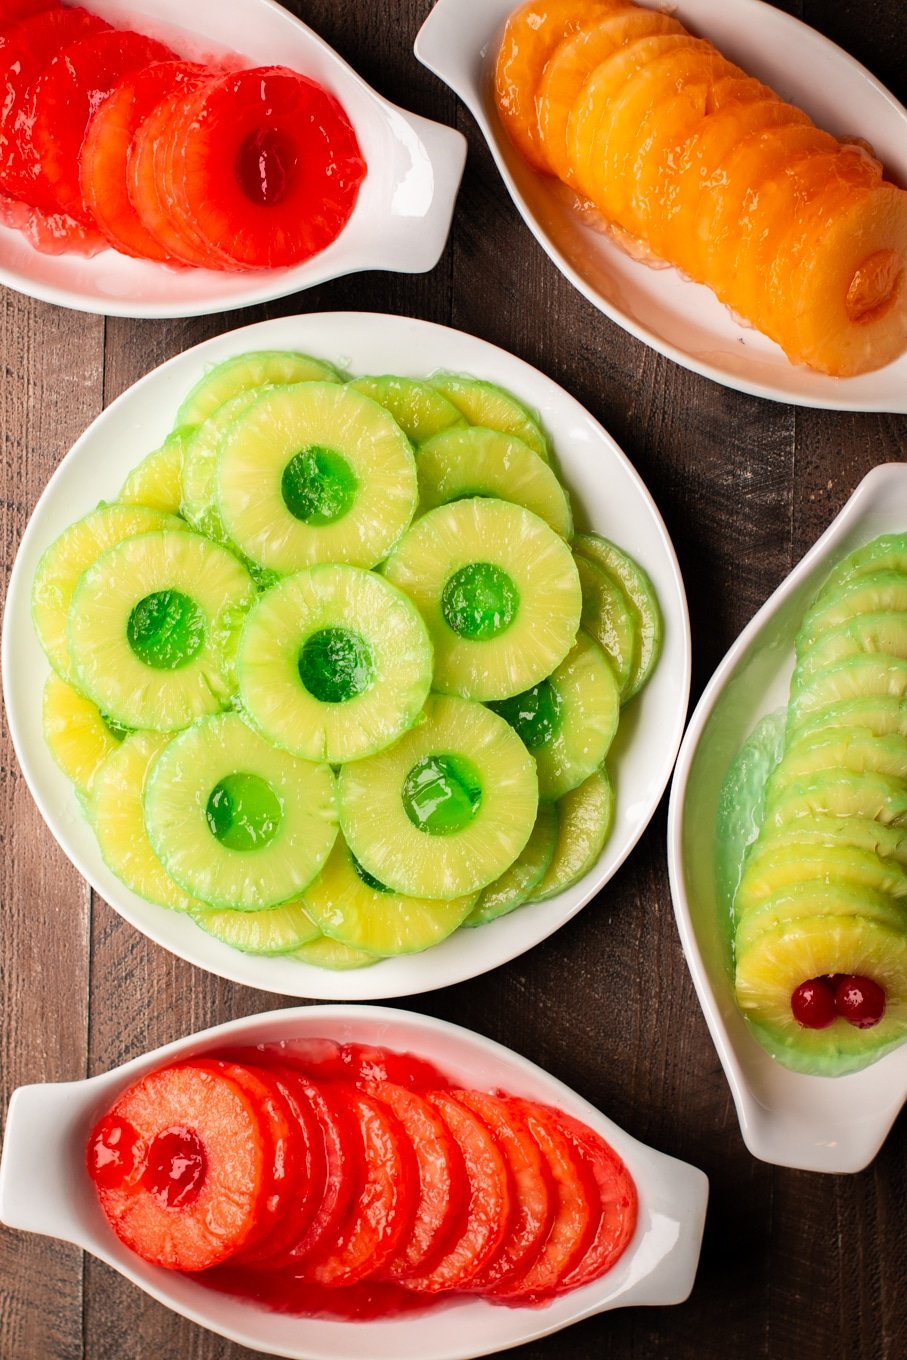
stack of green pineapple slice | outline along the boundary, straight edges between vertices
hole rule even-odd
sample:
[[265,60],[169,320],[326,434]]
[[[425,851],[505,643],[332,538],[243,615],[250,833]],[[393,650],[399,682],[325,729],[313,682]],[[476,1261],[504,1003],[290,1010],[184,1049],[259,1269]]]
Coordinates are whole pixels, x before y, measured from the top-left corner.
[[[737,999],[759,1040],[782,1062],[798,1070],[834,1075],[864,1067],[907,1036],[907,571],[907,535],[885,535],[856,550],[837,564],[804,618],[796,640],[796,661],[784,729],[759,781],[764,790],[755,808],[759,830],[747,849],[732,901]],[[831,987],[850,977],[869,980],[885,994],[882,1014],[849,1020],[848,1013],[798,1017],[795,994],[804,984]],[[726,812],[745,785],[744,773],[762,760],[767,740],[757,731],[732,768],[721,803]]]
[[511,393],[478,378],[446,373],[424,379],[372,374],[349,380],[332,365],[304,354],[269,350],[235,357],[211,369],[181,403],[169,438],[130,472],[117,502],[102,506],[61,534],[40,562],[32,592],[35,629],[54,670],[44,693],[44,730],[51,752],[76,789],[108,866],[136,895],[191,916],[202,930],[236,949],[346,970],[431,947],[462,926],[477,926],[571,887],[596,863],[612,826],[615,794],[605,764],[623,705],[648,679],[661,645],[661,616],[649,579],[632,559],[597,534],[574,535],[571,506],[542,425]]

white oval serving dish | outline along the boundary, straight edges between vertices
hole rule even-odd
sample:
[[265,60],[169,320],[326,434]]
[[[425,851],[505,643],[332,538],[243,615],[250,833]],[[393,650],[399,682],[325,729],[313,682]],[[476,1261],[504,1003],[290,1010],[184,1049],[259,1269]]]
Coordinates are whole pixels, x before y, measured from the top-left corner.
[[[51,831],[76,867],[121,915],[155,941],[192,963],[235,981],[277,993],[341,1000],[402,996],[446,986],[489,970],[531,948],[569,919],[608,882],[642,835],[667,785],[686,717],[690,680],[690,634],[685,593],[674,551],[659,512],[633,466],[602,427],[565,391],[535,369],[501,349],[461,332],[403,317],[361,313],[327,313],[277,319],[230,332],[178,356],[132,386],[94,422],[66,456],[41,497],[22,540],[11,577],[3,628],[3,686],[11,734],[27,783]],[[165,438],[184,395],[212,364],[253,349],[298,349],[330,360],[356,374],[388,372],[417,376],[443,369],[475,374],[509,388],[539,413],[554,442],[579,523],[612,538],[639,559],[654,583],[665,618],[664,650],[652,678],[626,715],[608,763],[618,789],[614,830],[599,862],[578,884],[550,901],[526,907],[479,929],[462,930],[424,954],[388,960],[361,971],[333,973],[292,960],[244,955],[204,934],[188,918],[135,897],[107,868],[67,781],[50,756],[42,735],[41,689],[48,667],[30,623],[30,588],[41,553],[67,525],[105,499],[115,499],[129,468]]]
[[[789,362],[779,347],[753,328],[741,326],[707,287],[691,282],[673,268],[651,268],[635,260],[576,213],[573,195],[553,178],[534,171],[511,144],[498,117],[493,94],[494,63],[506,20],[521,0],[439,0],[416,39],[415,55],[457,93],[476,118],[518,211],[548,256],[586,298],[624,329],[679,364],[723,384],[765,398],[823,408],[907,413],[907,354],[882,370],[850,379],[834,379]],[[762,0],[679,0],[669,5],[656,0],[639,0],[649,8],[666,9],[752,74],[761,78],[786,99],[803,107],[816,123],[836,135],[860,135],[873,144],[892,176],[907,186],[907,111],[867,70],[815,30]]]
[[883,533],[904,532],[907,525],[907,464],[880,465],[867,475],[837,518],[747,626],[713,675],[692,717],[679,754],[671,792],[668,832],[669,873],[678,929],[702,1009],[730,1085],[745,1143],[754,1156],[775,1164],[825,1172],[856,1172],[874,1158],[907,1096],[907,1043],[863,1071],[836,1078],[802,1075],[782,1067],[753,1039],[735,1003],[727,940],[720,927],[715,885],[714,830],[720,788],[731,762],[759,719],[787,705],[794,662],[793,643],[807,606],[833,565],[851,550]]
[[[533,1064],[488,1039],[438,1019],[381,1007],[315,1006],[246,1017],[174,1042],[108,1073],[77,1082],[22,1087],[11,1097],[0,1171],[0,1217],[8,1226],[64,1239],[94,1254],[175,1312],[247,1347],[293,1360],[469,1360],[528,1342],[614,1307],[679,1304],[690,1294],[698,1262],[709,1188],[703,1172],[639,1143],[563,1084]],[[456,1083],[478,1089],[501,1090],[559,1107],[592,1127],[613,1146],[628,1167],[639,1192],[639,1219],[634,1237],[616,1266],[602,1278],[541,1308],[504,1308],[464,1296],[427,1313],[369,1322],[350,1322],[285,1316],[204,1288],[187,1276],[146,1265],[119,1242],[103,1217],[84,1164],[86,1142],[94,1121],[123,1089],[149,1070],[184,1057],[224,1047],[318,1037],[381,1046],[425,1057]]]
[[0,225],[0,283],[41,300],[84,311],[118,316],[163,318],[207,314],[253,305],[302,290],[335,277],[367,269],[417,273],[433,269],[444,249],[465,161],[466,141],[458,131],[401,110],[378,95],[320,37],[273,0],[192,0],[89,0],[89,8],[117,27],[134,27],[171,44],[181,55],[200,60],[236,52],[247,66],[283,64],[319,81],[339,99],[354,126],[368,169],[353,213],[343,232],[328,248],[308,261],[289,268],[232,273],[170,266],[131,258],[110,249],[88,258],[74,254],[48,255],[35,250],[20,232]]

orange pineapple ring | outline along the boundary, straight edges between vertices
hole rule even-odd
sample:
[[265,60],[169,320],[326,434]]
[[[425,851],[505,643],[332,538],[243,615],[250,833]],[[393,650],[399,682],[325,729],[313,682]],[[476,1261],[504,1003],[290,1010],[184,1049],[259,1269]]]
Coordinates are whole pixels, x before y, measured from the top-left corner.
[[568,145],[573,174],[572,183],[608,216],[612,215],[608,200],[608,185],[601,175],[601,139],[609,125],[615,97],[627,82],[649,61],[672,48],[689,46],[698,41],[687,34],[666,34],[644,37],[624,45],[598,66],[585,83],[568,119]]
[[694,233],[701,263],[697,277],[706,281],[722,301],[728,300],[723,277],[732,273],[734,261],[731,244],[736,241],[741,219],[758,192],[759,185],[773,175],[792,157],[810,149],[832,151],[837,145],[835,138],[809,124],[792,123],[770,128],[746,137],[725,161],[713,187],[704,194],[695,221]]
[[497,60],[495,75],[495,87],[498,111],[510,138],[534,168],[545,169],[546,164],[540,141],[536,108],[536,96],[546,63],[560,41],[585,25],[627,6],[626,0],[530,0],[508,18]]
[[850,199],[855,189],[881,182],[881,165],[859,149],[838,146],[832,153],[806,151],[759,185],[748,214],[740,223],[740,235],[733,266],[739,298],[733,305],[742,315],[751,316],[760,311],[766,332],[774,338],[783,333],[789,307],[785,299],[775,320],[778,285],[790,276],[792,265],[792,234],[800,222],[814,221],[817,213],[836,211]]
[[630,8],[609,15],[562,40],[552,54],[545,67],[536,100],[542,151],[549,169],[569,184],[572,176],[568,145],[568,122],[571,111],[585,82],[595,69],[618,48],[640,37],[658,34],[682,34],[686,32],[678,21],[660,12],[636,8]]
[[788,277],[789,324],[782,341],[787,356],[842,378],[890,363],[907,348],[907,193],[884,181],[878,184],[855,189],[845,204],[823,214],[819,205],[811,215],[808,235],[799,251],[801,257]]
[[638,228],[649,237],[648,223],[659,217],[666,184],[673,178],[673,169],[678,152],[706,113],[715,81],[735,70],[709,43],[675,52],[648,65],[632,82],[633,89],[619,99],[620,111],[615,110],[615,120],[623,120],[630,133],[631,156],[624,166],[623,172],[627,185],[627,211]]

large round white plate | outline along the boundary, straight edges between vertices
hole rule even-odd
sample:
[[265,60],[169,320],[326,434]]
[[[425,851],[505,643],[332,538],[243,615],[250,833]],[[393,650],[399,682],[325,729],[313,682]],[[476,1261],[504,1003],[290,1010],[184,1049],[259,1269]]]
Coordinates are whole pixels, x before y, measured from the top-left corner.
[[[506,19],[520,0],[439,0],[416,39],[415,54],[462,98],[478,121],[510,194],[525,222],[554,263],[587,299],[623,328],[679,364],[723,384],[765,398],[822,408],[907,412],[907,355],[882,370],[850,379],[833,379],[788,361],[779,347],[751,327],[741,326],[707,287],[692,282],[675,269],[654,269],[636,261],[577,213],[574,196],[550,176],[535,173],[510,143],[494,107],[493,67]],[[786,13],[758,0],[693,0],[639,0],[646,7],[667,10],[749,72],[765,81],[787,100],[803,107],[818,125],[839,136],[858,135],[872,143],[891,175],[907,186],[907,111],[869,72],[829,40]]]
[[320,82],[340,100],[353,125],[369,170],[350,220],[336,241],[309,261],[289,268],[231,273],[192,268],[175,268],[105,250],[90,258],[71,253],[51,255],[36,251],[19,231],[0,225],[0,282],[41,300],[97,314],[158,318],[208,314],[257,304],[303,290],[335,277],[371,268],[416,274],[433,268],[444,248],[465,160],[466,142],[459,132],[399,109],[374,92],[317,34],[272,0],[89,0],[89,8],[118,28],[132,27],[169,43],[182,57],[204,61],[235,52],[246,66],[284,64]]
[[837,518],[747,626],[721,663],[701,697],[684,738],[671,791],[668,849],[672,895],[680,936],[703,1011],[731,1089],[745,1143],[755,1156],[772,1163],[815,1171],[858,1172],[875,1156],[907,1096],[907,1044],[860,1072],[836,1078],[802,1075],[780,1066],[752,1037],[735,1003],[728,943],[719,919],[715,880],[715,823],[720,790],[730,764],[760,718],[787,705],[794,662],[794,641],[805,611],[833,565],[854,548],[883,533],[902,533],[907,525],[907,466],[881,465],[868,474]]
[[[679,1304],[690,1294],[698,1261],[709,1186],[702,1171],[639,1143],[547,1072],[486,1038],[437,1019],[382,1007],[331,1006],[279,1011],[247,1017],[183,1039],[86,1081],[21,1087],[11,1101],[0,1169],[0,1215],[9,1226],[61,1238],[90,1251],[174,1311],[242,1345],[291,1360],[468,1360],[520,1345],[616,1307]],[[481,1090],[501,1090],[559,1108],[595,1129],[620,1154],[636,1184],[640,1200],[637,1229],[623,1256],[605,1276],[542,1307],[502,1307],[465,1295],[426,1313],[366,1322],[286,1317],[202,1287],[192,1277],[146,1265],[115,1238],[100,1210],[85,1168],[85,1145],[93,1124],[123,1089],[149,1071],[182,1058],[219,1049],[317,1038],[381,1046],[427,1059],[455,1084]]]
[[[11,577],[3,634],[3,682],[11,733],[27,781],[44,818],[69,858],[111,905],[148,936],[189,961],[227,978],[278,993],[334,1000],[400,996],[445,986],[484,972],[520,954],[556,930],[607,883],[641,836],[666,786],[683,731],[690,685],[690,634],[685,594],[673,548],[655,505],[631,464],[600,425],[565,391],[524,362],[472,336],[417,320],[376,314],[330,313],[277,319],[226,334],[173,359],[132,387],[93,423],[62,462],[38,504],[24,536]],[[213,363],[250,350],[294,348],[328,359],[356,374],[394,372],[418,377],[442,368],[478,375],[509,388],[538,411],[555,444],[580,524],[612,538],[636,557],[652,577],[665,617],[664,651],[651,681],[626,713],[609,764],[617,786],[617,810],[613,833],[598,864],[573,888],[546,903],[526,907],[485,927],[461,931],[425,954],[388,960],[358,972],[332,973],[286,959],[246,956],[208,937],[187,918],[140,900],[108,871],[67,782],[49,754],[41,730],[41,683],[49,670],[30,623],[30,590],[40,554],[67,525],[104,499],[115,499],[128,469],[167,435],[182,397]]]

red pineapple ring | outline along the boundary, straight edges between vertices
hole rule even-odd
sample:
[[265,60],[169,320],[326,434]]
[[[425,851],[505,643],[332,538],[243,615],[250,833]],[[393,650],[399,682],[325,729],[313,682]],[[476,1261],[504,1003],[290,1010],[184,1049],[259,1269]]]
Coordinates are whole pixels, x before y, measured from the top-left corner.
[[226,253],[239,268],[290,266],[316,255],[340,234],[352,213],[366,169],[352,125],[338,101],[317,83],[283,67],[265,67],[231,73],[214,83],[196,103],[195,116],[175,150],[173,203],[177,223],[190,223],[205,243]]
[[110,30],[77,40],[59,52],[42,75],[35,87],[32,139],[37,156],[39,179],[43,180],[57,207],[87,225],[95,225],[83,198],[79,181],[79,153],[92,112],[127,73],[155,62],[175,59],[175,53],[160,42],[131,31]]
[[200,64],[188,62],[159,62],[126,76],[98,107],[89,122],[79,159],[80,186],[84,200],[108,241],[120,252],[140,258],[171,262],[173,257],[143,223],[129,196],[127,174],[130,145],[143,120],[166,100],[172,100],[184,92],[190,82],[210,77],[210,71]]
[[[31,138],[35,87],[45,69],[64,46],[90,34],[108,30],[109,26],[102,19],[82,8],[55,8],[42,11],[20,21],[0,32],[0,189],[13,197],[39,206],[36,158]],[[56,207],[51,203],[45,203],[44,207]]]

